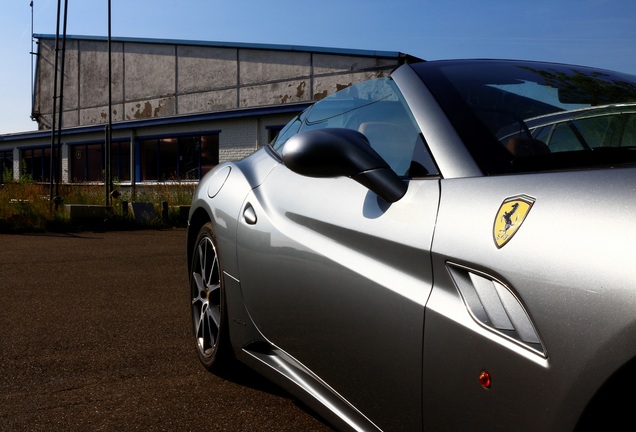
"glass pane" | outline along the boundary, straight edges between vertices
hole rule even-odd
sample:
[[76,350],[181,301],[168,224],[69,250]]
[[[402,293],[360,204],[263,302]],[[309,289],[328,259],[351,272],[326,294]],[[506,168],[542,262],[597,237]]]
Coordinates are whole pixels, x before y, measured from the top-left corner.
[[626,122],[623,135],[619,146],[628,147],[632,147],[636,146],[636,113],[633,113],[626,115]]
[[111,163],[113,164],[112,169],[113,176],[117,176],[119,181],[131,181],[130,170],[130,142],[121,142],[113,144],[113,146],[115,153],[112,157]]
[[85,144],[80,146],[72,146],[69,153],[70,157],[71,175],[70,180],[73,182],[78,182],[87,180],[86,164],[87,162],[87,150]]
[[33,152],[32,148],[27,150],[21,150],[21,168],[24,173],[32,177],[33,175]]
[[159,180],[163,181],[168,180],[173,180],[178,178],[177,171],[177,161],[178,157],[177,140],[176,138],[165,138],[159,140],[159,163],[161,171],[160,173]]
[[550,142],[547,142],[550,152],[575,151],[584,149],[583,145],[577,137],[572,127],[568,123],[563,123],[556,126],[550,138]]
[[2,177],[0,177],[0,182],[3,182],[4,178],[10,179],[13,178],[13,151],[2,151],[0,154],[0,174],[2,174]]
[[37,149],[31,149],[22,151],[22,160],[25,173],[31,176],[34,181],[39,181],[41,182],[50,180],[50,148],[39,148]]
[[[307,110],[306,114],[299,116],[302,123],[301,131],[326,128],[343,128],[355,130],[365,135],[372,147],[399,176],[421,176],[435,173],[436,169],[429,155],[419,129],[399,90],[393,81],[387,77],[363,82],[340,91],[322,100]],[[418,159],[413,164],[416,154]]]
[[179,179],[199,179],[199,161],[200,137],[184,137],[179,139]]
[[201,137],[201,176],[205,175],[207,172],[219,163],[219,137],[218,133],[213,135],[206,135]]
[[429,86],[476,160],[486,173],[521,172],[576,168],[586,166],[612,166],[634,164],[635,158],[631,151],[615,148],[624,145],[620,139],[628,129],[621,117],[628,112],[633,112],[636,105],[636,76],[573,66],[527,62],[491,61],[449,62],[430,66],[424,63],[415,66]]
[[[42,168],[41,181],[47,181],[51,180],[51,147],[39,150],[41,151]],[[61,175],[61,171],[57,170],[56,175]],[[56,154],[60,154],[61,158],[61,153],[56,150]]]
[[573,124],[587,144],[590,148],[603,147],[606,137],[610,140],[606,143],[610,146],[611,136],[610,124],[614,119],[610,116],[603,116],[601,117],[594,117],[578,120],[573,120]]
[[86,179],[89,181],[103,181],[103,173],[104,169],[103,156],[103,150],[104,144],[100,143],[101,144],[93,144],[87,146],[87,166]]
[[140,144],[141,154],[141,180],[157,180],[158,178],[157,154],[158,150],[158,140],[142,140]]
[[272,145],[275,150],[280,153],[284,144],[291,136],[295,135],[299,131],[303,121],[307,114],[308,110],[306,110],[300,115],[291,120],[288,124],[284,126],[282,130],[278,133],[276,138]]
[[43,163],[41,151],[38,149],[36,149],[31,151],[31,173],[33,180],[38,181],[42,181],[42,169]]

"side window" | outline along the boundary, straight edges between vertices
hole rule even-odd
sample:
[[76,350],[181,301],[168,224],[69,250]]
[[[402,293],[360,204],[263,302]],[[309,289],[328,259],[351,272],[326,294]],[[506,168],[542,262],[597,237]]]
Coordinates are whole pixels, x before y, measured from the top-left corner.
[[[298,131],[334,127],[357,130],[366,136],[371,146],[399,176],[417,177],[438,174],[436,167],[432,160],[419,129],[399,90],[390,78],[380,78],[360,83],[338,92],[322,100],[311,107],[301,116],[299,129],[290,123],[281,134],[274,146],[277,151],[289,137]],[[287,136],[282,136],[288,131],[295,131]]]
[[297,116],[288,123],[278,134],[275,140],[271,145],[276,151],[280,153],[281,148],[288,139],[295,134],[299,132],[302,123],[302,119],[306,112],[306,111]]
[[632,113],[626,115],[627,117],[623,134],[621,139],[620,146],[629,147],[636,146],[636,114]]
[[611,145],[612,125],[617,120],[616,116],[611,116],[599,116],[573,120],[573,124],[589,148],[596,148]]
[[636,117],[632,115],[631,120],[625,115],[611,113],[604,115],[577,118],[534,129],[532,137],[546,143],[551,153],[570,151],[578,151],[604,147],[613,147],[626,146],[629,141],[633,142],[636,131]]
[[584,149],[583,145],[570,124],[566,122],[556,125],[551,135],[550,140],[547,144],[551,152],[576,151]]

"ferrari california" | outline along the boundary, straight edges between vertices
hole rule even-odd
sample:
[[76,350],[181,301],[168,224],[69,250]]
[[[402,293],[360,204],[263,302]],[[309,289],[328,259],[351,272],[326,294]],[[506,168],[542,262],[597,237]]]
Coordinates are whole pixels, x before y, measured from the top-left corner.
[[338,430],[372,431],[469,430],[542,431],[609,430],[618,425],[630,424],[636,373],[636,76],[586,67],[523,61],[469,60],[420,62],[402,65],[390,75],[353,85],[318,102],[290,121],[272,143],[242,160],[219,165],[201,180],[193,197],[186,239],[194,345],[205,368],[220,371],[240,361],[292,393]]

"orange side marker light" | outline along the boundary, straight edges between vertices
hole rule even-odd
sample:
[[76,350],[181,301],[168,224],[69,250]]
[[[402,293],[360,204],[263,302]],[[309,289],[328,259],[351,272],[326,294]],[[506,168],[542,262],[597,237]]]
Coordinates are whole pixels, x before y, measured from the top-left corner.
[[482,371],[479,375],[479,381],[483,388],[490,388],[491,386],[491,377],[490,373],[486,371]]

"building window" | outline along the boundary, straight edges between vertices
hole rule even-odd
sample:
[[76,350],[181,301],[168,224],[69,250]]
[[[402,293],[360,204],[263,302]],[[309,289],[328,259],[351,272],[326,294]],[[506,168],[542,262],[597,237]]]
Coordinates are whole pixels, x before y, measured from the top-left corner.
[[[71,170],[70,177],[72,182],[103,182],[105,161],[104,154],[104,143],[96,143],[94,144],[78,144],[70,146],[69,159],[70,157],[69,165]],[[122,181],[130,181],[130,141],[111,142],[111,174],[115,182]]]
[[6,178],[8,180],[13,178],[13,150],[9,150],[5,151],[0,151],[0,183],[3,183]]
[[111,175],[114,182],[123,181],[131,181],[130,146],[130,141],[111,142]]
[[[219,162],[219,134],[154,138],[142,139],[137,142],[135,158],[136,162],[136,181],[162,181],[197,180]],[[105,161],[104,142],[94,143],[74,144],[69,146],[69,158],[70,178],[72,182],[103,182]],[[111,142],[111,174],[114,182],[126,182],[131,181],[131,154],[130,141],[123,140]]]
[[24,174],[30,176],[35,181],[43,182],[48,181],[52,178],[50,177],[51,151],[50,147],[42,148],[25,149],[21,151],[22,169]]
[[79,182],[90,181],[94,182],[103,181],[103,165],[104,143],[98,143],[96,144],[86,144],[74,145],[70,147],[69,156],[71,160],[69,164],[71,170],[70,177],[73,182]]
[[219,163],[219,134],[213,134],[211,135],[207,135],[201,136],[200,167],[199,179]]
[[266,127],[268,134],[268,144],[274,142],[278,136],[278,135],[285,125],[278,125],[276,126],[268,126]]
[[219,162],[219,134],[214,134],[199,136],[190,136],[155,138],[140,140],[139,145],[140,169],[140,181],[197,180]]

